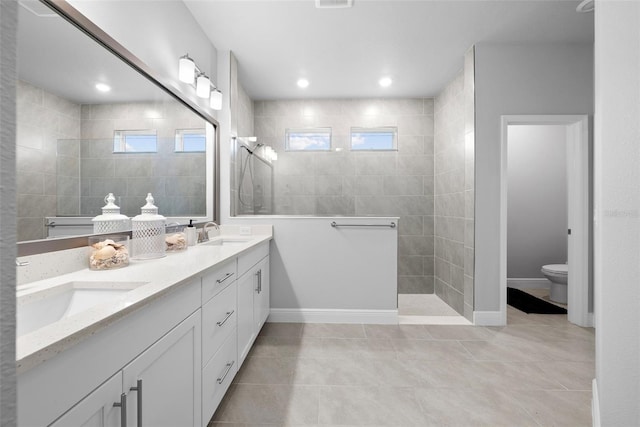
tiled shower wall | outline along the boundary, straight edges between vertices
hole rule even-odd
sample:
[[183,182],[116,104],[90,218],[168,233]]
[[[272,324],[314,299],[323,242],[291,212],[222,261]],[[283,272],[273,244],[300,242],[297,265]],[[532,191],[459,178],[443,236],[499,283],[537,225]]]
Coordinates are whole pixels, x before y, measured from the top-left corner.
[[474,116],[473,103],[473,50],[465,58],[465,69],[458,74],[435,99],[435,293],[458,312],[471,320],[473,313],[473,219],[474,215],[473,202],[473,178],[474,174],[473,131]]
[[[274,214],[295,215],[399,216],[398,287],[400,293],[434,293],[434,285],[433,157],[434,103],[432,98],[419,99],[378,99],[360,100],[352,99],[256,101],[254,105],[255,122],[254,129],[259,141],[274,148],[278,154],[278,160],[274,162],[275,185]],[[349,145],[351,127],[398,126],[398,150],[389,152],[350,152]],[[332,152],[286,152],[284,146],[286,128],[330,127],[332,131]]]
[[[17,241],[43,239],[47,235],[44,225],[46,216],[55,216],[59,210],[69,214],[78,214],[78,193],[79,171],[78,163],[81,111],[81,106],[25,82],[18,80],[16,89],[17,115]],[[75,139],[75,143],[57,144],[58,139]]]
[[[81,176],[82,182],[80,210],[82,216],[94,216],[100,214],[105,195],[110,192],[114,193],[122,213],[132,217],[140,213],[140,207],[144,205],[147,193],[152,192],[160,214],[167,216],[204,216],[206,211],[205,192],[206,183],[205,174],[205,153],[174,153],[175,129],[197,129],[206,127],[204,120],[176,101],[151,103],[147,102],[82,106]],[[117,130],[156,129],[158,138],[158,153],[113,153],[113,131]]]
[[[238,142],[232,140],[230,149],[231,153],[230,160],[230,185],[231,215],[238,215],[264,213],[270,214],[272,211],[260,212],[254,210],[254,180],[248,172],[242,176],[242,167],[248,158],[248,152],[244,151],[240,152]],[[231,52],[231,83],[230,104],[232,112],[232,127],[231,132],[234,136],[238,136],[242,139],[255,135],[254,130],[254,102],[247,94],[238,78],[237,71],[238,62]],[[264,171],[263,165],[257,164],[251,172],[261,175]],[[242,189],[242,195],[240,199],[238,189]],[[241,185],[239,185],[241,176],[244,178]]]

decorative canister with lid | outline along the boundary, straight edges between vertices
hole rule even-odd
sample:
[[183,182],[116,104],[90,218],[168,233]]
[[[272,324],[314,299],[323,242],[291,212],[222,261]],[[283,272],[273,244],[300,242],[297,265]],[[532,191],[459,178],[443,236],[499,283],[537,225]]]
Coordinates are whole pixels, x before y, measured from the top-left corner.
[[103,198],[106,204],[102,209],[102,214],[92,218],[94,234],[112,233],[114,232],[129,231],[131,227],[130,219],[125,215],[120,213],[120,207],[114,204],[115,198],[112,192]]
[[132,247],[133,251],[132,256],[133,259],[150,259],[163,257],[166,255],[165,250],[165,230],[166,218],[158,213],[158,209],[154,204],[154,200],[152,194],[148,193],[146,200],[146,205],[141,208],[141,214],[132,219]]

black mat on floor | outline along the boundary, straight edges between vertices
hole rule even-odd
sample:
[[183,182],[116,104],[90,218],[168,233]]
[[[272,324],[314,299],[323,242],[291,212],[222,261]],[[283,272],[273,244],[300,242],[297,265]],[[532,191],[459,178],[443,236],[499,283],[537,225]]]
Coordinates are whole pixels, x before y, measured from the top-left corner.
[[567,314],[567,310],[563,308],[550,303],[527,293],[518,289],[511,288],[507,288],[507,304],[519,310],[529,314],[531,313],[542,314]]

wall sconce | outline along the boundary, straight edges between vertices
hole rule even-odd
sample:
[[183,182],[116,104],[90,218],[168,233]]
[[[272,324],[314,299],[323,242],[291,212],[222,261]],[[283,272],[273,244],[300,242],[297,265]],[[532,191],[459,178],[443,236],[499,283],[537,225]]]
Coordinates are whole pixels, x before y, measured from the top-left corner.
[[193,59],[187,54],[179,58],[179,65],[178,76],[180,81],[187,83],[195,87],[197,96],[204,99],[209,99],[209,106],[215,110],[222,110],[222,92],[214,85],[213,85],[209,77],[197,67]]

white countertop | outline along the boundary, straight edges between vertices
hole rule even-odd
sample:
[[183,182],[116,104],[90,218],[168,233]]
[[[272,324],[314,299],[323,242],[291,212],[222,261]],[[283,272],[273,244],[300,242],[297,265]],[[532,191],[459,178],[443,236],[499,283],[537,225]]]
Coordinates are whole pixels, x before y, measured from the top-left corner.
[[138,309],[179,286],[190,283],[192,279],[207,273],[207,271],[261,243],[272,239],[272,232],[270,227],[261,227],[260,233],[249,236],[232,235],[223,230],[223,237],[227,238],[240,237],[249,241],[227,246],[206,245],[206,243],[193,246],[182,252],[168,253],[166,257],[145,261],[131,260],[129,265],[120,269],[105,271],[94,271],[85,269],[51,278],[29,283],[18,287],[17,297],[23,297],[37,291],[55,287],[68,282],[114,282],[117,287],[117,282],[143,282],[147,283],[127,292],[124,297],[109,302],[101,303],[79,313],[43,327],[17,338],[16,347],[17,373],[24,372],[51,358],[105,328],[118,319]]

